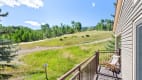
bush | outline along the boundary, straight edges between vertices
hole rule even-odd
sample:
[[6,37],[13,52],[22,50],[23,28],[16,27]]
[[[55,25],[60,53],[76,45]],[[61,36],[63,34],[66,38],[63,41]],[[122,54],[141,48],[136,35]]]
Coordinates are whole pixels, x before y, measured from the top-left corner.
[[90,35],[86,35],[86,37],[90,37]]
[[58,40],[63,41],[63,39],[61,38]]

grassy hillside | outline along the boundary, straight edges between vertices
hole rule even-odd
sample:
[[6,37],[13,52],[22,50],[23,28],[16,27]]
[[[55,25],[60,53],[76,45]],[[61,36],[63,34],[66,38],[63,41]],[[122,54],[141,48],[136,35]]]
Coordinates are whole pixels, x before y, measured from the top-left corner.
[[88,31],[84,32],[81,32],[73,34],[66,35],[59,37],[51,39],[48,39],[43,41],[37,42],[26,44],[20,44],[20,46],[22,49],[26,49],[33,48],[37,46],[47,47],[56,46],[56,47],[59,46],[65,46],[79,44],[90,42],[94,41],[101,40],[108,38],[110,38],[112,34],[112,32],[106,31]]
[[[28,49],[33,48],[37,46],[45,46],[43,47],[50,46],[65,46],[61,49],[57,49],[40,51],[31,53],[23,56],[23,57],[19,60],[25,64],[22,66],[18,66],[18,68],[17,69],[13,71],[16,78],[18,76],[24,78],[24,80],[45,80],[45,75],[44,71],[43,64],[48,63],[48,69],[47,67],[48,76],[49,80],[55,80],[62,75],[79,63],[86,59],[87,58],[93,55],[96,50],[104,50],[107,43],[107,41],[105,42],[94,44],[82,45],[66,47],[66,46],[71,45],[82,44],[88,42],[92,42],[94,41],[106,39],[111,37],[112,32],[98,31],[100,32],[93,31],[89,31],[87,32],[83,32],[74,34],[66,35],[59,37],[42,41],[40,42],[35,42],[28,44],[21,44],[20,46],[24,49]],[[88,35],[90,36],[87,36]]]
[[25,80],[44,80],[45,78],[44,70],[43,65],[43,64],[48,63],[49,67],[48,65],[48,76],[49,80],[55,80],[69,70],[79,63],[87,58],[92,55],[93,55],[96,50],[100,49],[104,49],[104,45],[105,45],[108,43],[106,42],[102,43],[92,45],[80,46],[78,46],[70,47],[61,49],[53,50],[48,50],[36,52],[33,53],[25,56],[21,58],[21,62],[22,61],[26,64],[28,65],[19,68],[18,71],[22,72],[21,76],[22,75],[25,74]]

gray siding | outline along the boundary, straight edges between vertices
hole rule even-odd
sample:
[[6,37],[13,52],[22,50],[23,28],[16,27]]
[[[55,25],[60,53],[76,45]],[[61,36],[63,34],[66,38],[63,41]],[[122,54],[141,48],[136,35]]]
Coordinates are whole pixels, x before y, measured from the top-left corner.
[[142,8],[141,8],[142,6],[140,5],[142,5],[140,1],[135,3],[135,5],[133,1],[134,0],[123,0],[123,1],[122,5],[121,10],[118,21],[115,33],[117,35],[121,35],[121,44],[122,54],[121,52],[122,56],[121,54],[122,59],[121,57],[122,61],[121,59],[122,63],[122,76],[123,80],[133,80],[133,54],[136,54],[134,53],[133,52],[133,20],[137,18],[137,16],[141,15]]

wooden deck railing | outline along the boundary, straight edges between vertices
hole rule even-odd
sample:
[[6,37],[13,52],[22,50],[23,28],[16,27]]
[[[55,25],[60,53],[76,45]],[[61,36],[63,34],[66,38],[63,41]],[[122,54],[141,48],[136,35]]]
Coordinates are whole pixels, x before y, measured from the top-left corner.
[[65,74],[59,78],[57,79],[60,80],[94,80],[95,76],[95,75],[97,72],[97,70],[99,62],[99,54],[100,53],[96,52],[95,55],[94,55],[91,57],[87,59],[72,69]]
[[113,54],[117,54],[120,55],[120,50],[112,51],[102,50],[98,50],[100,51],[95,52],[95,54],[81,63],[79,64],[75,67],[59,78],[57,79],[60,80],[95,80],[95,77],[99,70],[98,71],[98,66],[103,64],[104,63],[108,62],[111,58],[111,57]]
[[[106,50],[101,50],[97,51],[99,52],[99,65],[102,65],[103,67],[104,63],[109,63],[111,59],[113,54],[116,54],[120,56],[121,55],[121,51],[120,50],[122,49],[117,49],[119,50],[114,50],[110,51]],[[120,66],[121,68],[121,59],[119,59]]]

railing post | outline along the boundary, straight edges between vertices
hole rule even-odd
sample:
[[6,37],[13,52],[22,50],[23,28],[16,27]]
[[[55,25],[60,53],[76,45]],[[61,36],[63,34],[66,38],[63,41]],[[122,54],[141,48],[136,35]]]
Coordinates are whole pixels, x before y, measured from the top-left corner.
[[119,65],[121,71],[121,49],[119,47],[118,52],[119,57],[120,56],[119,62],[120,66]]
[[96,74],[98,74],[98,70],[99,62],[99,51],[97,51],[95,55],[96,55]]
[[88,66],[89,70],[88,68],[89,72],[89,74],[88,72],[89,76],[89,80],[91,80],[91,63],[89,63]]
[[79,65],[79,80],[81,80],[81,67]]

